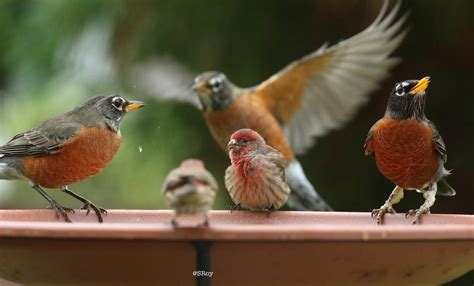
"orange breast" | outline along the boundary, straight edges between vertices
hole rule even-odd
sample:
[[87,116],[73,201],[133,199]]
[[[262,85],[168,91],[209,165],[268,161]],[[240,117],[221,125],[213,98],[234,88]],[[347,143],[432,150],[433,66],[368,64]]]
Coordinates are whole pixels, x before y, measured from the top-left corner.
[[118,134],[108,129],[88,128],[81,131],[56,154],[32,157],[32,156],[22,158],[22,166],[24,175],[34,183],[47,188],[58,188],[72,184],[94,175],[101,171],[111,161],[118,150],[121,142],[121,136]]
[[434,149],[432,141],[432,132],[427,124],[418,122],[415,120],[407,120],[399,121],[388,119],[382,119],[374,126],[373,137],[371,141],[371,146],[375,155],[377,166],[381,173],[396,184],[406,189],[415,188],[422,188],[432,180],[438,169],[440,163],[439,156]]
[[282,129],[276,119],[265,107],[257,97],[241,96],[236,99],[226,110],[215,112],[205,112],[204,116],[213,136],[220,146],[225,150],[228,142],[232,133],[243,128],[249,128],[255,130],[265,139],[268,144],[281,152],[287,160],[293,160],[293,154]]

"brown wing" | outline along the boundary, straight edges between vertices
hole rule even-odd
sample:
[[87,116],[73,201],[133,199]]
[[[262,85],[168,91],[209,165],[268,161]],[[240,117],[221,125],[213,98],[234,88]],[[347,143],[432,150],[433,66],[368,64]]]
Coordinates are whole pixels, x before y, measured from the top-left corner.
[[279,151],[268,145],[267,148],[266,152],[264,156],[265,159],[268,160],[274,164],[278,169],[278,174],[281,179],[286,182],[286,176],[285,169],[288,164],[287,160],[285,158]]
[[389,69],[399,61],[389,56],[400,44],[406,33],[400,31],[407,15],[394,22],[400,3],[383,19],[389,1],[385,1],[380,13],[373,23],[363,31],[356,35],[331,47],[324,46],[303,58],[292,63],[275,75],[257,87],[253,95],[262,99],[267,106],[284,126],[286,134],[295,153],[300,154],[314,144],[314,137],[322,136],[332,129],[340,127],[354,116],[356,109],[368,100],[368,96],[388,74]]
[[372,130],[373,129],[369,130],[369,131],[364,144],[364,153],[366,156],[369,155],[373,155],[372,143],[371,143],[373,132],[372,134]]
[[438,131],[435,125],[430,121],[428,121],[429,125],[432,130],[432,139],[433,145],[435,149],[439,154],[440,155],[443,162],[444,163],[448,162],[447,161],[447,152],[444,141]]
[[6,144],[4,146],[0,146],[0,157],[12,157],[37,156],[51,154],[58,152],[68,139],[72,138],[80,129],[80,125],[74,123],[62,122],[56,119],[53,119],[44,123],[39,127],[26,132],[21,133],[17,135]]

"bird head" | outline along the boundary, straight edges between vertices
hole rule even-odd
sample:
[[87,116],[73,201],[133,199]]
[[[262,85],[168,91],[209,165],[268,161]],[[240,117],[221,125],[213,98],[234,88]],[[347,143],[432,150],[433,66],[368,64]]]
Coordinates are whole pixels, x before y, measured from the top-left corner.
[[195,78],[194,82],[192,87],[198,96],[202,106],[203,111],[218,111],[223,110],[232,103],[233,99],[233,86],[232,84],[223,73],[218,72],[214,71],[209,71],[201,74]]
[[198,159],[187,159],[183,161],[182,161],[180,165],[180,168],[187,169],[205,169],[205,167],[204,162]]
[[257,152],[266,146],[266,142],[256,131],[249,129],[240,129],[232,134],[229,142],[227,146],[229,151],[231,155],[246,155],[253,152]]
[[124,115],[134,110],[141,108],[145,105],[144,102],[128,100],[116,94],[108,94],[106,95],[101,95],[91,98],[76,109],[71,113],[75,113],[81,117],[80,119],[86,124],[93,126],[96,124],[104,122],[110,128],[116,132],[119,132],[120,123]]
[[385,116],[397,120],[404,120],[414,118],[417,120],[423,120],[425,117],[424,111],[426,90],[430,82],[430,77],[425,77],[419,80],[407,80],[396,84],[390,95]]

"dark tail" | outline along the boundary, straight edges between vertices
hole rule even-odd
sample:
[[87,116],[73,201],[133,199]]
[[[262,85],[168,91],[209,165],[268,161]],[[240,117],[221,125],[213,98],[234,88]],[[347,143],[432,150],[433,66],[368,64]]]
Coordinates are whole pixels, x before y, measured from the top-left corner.
[[437,195],[448,196],[452,196],[456,195],[456,191],[449,185],[445,178],[441,178],[437,183]]

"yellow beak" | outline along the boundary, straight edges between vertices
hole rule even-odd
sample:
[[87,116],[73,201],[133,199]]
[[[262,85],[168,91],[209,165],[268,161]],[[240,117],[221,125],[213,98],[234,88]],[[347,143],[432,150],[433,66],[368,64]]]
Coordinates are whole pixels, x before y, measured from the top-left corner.
[[418,82],[410,91],[410,93],[414,93],[417,94],[422,92],[426,90],[430,82],[430,78],[431,77],[427,76],[418,81]]
[[129,101],[129,103],[125,108],[125,110],[127,113],[134,110],[141,108],[146,105],[142,102],[138,101]]
[[192,89],[198,94],[205,94],[209,93],[209,89],[207,88],[206,84],[200,83],[195,83],[192,85]]

